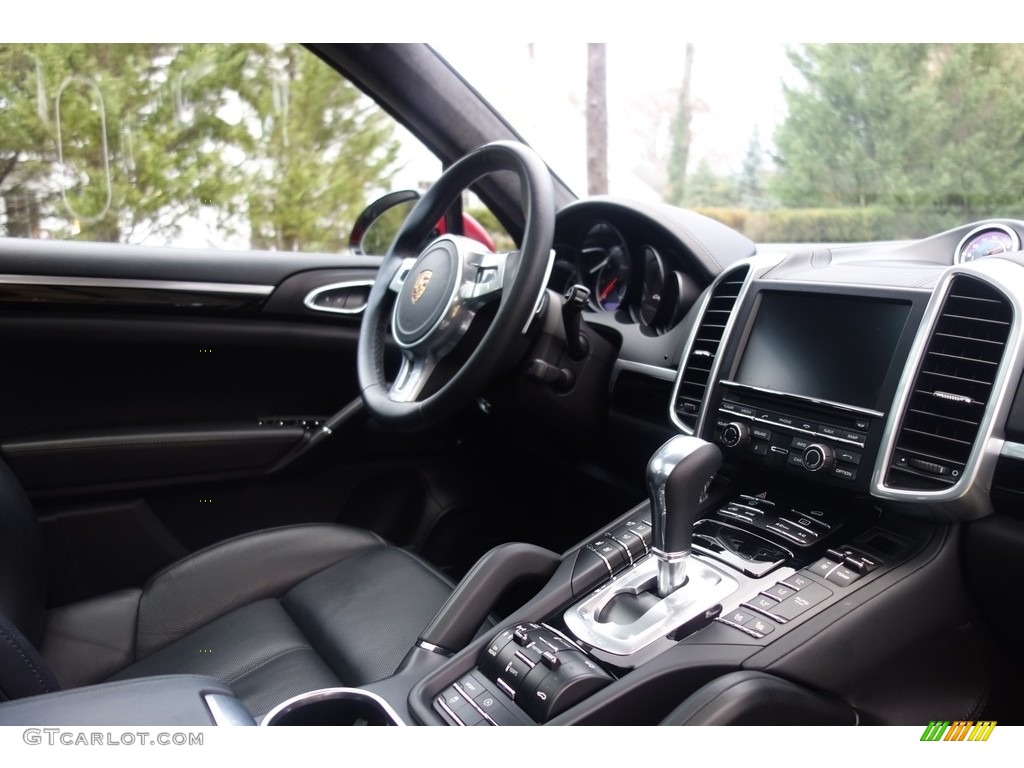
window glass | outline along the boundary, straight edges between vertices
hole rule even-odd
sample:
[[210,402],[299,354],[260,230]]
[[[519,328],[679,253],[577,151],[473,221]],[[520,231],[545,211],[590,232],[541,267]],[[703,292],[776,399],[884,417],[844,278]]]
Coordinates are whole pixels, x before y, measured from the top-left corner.
[[366,204],[389,190],[426,185],[440,173],[440,163],[374,103],[309,51],[297,45],[229,44],[0,44],[0,236],[181,246],[341,252],[353,221]]

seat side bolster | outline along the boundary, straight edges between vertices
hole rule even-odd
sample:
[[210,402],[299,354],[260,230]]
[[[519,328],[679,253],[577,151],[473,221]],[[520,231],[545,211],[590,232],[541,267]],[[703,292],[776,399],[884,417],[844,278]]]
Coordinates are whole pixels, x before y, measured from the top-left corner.
[[368,531],[331,524],[310,524],[273,529],[244,535],[206,548],[168,567],[153,577],[145,587],[140,601],[135,656],[140,659],[234,609],[258,600],[282,596],[297,583],[326,568],[358,553],[385,546],[381,539]]
[[70,688],[97,683],[134,660],[138,613],[142,589],[134,588],[118,591],[50,610],[47,616],[46,628],[40,652],[63,687]]

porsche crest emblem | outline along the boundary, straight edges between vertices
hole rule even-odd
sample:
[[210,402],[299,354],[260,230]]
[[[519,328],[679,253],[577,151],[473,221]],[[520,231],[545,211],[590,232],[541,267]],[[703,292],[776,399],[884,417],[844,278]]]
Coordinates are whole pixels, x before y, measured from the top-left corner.
[[411,300],[413,304],[417,303],[424,293],[432,277],[432,271],[428,270],[422,270],[417,276],[411,292]]

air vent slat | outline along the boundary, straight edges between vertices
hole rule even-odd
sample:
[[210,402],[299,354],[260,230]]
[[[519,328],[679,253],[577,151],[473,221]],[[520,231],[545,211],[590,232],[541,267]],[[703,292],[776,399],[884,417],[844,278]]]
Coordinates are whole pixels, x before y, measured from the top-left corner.
[[674,408],[677,417],[684,426],[695,431],[710,376],[719,347],[736,302],[749,272],[749,267],[743,265],[734,271],[714,288],[698,324],[690,352],[683,364]]
[[976,427],[979,423],[977,421],[969,420],[920,410],[911,408],[908,412],[931,418],[937,418],[943,420]]
[[957,483],[966,469],[978,440],[980,428],[1004,352],[1013,317],[1011,305],[1002,294],[982,280],[959,274],[951,283],[915,376],[911,395],[901,416],[892,457],[885,479],[887,487],[904,490],[940,492]]

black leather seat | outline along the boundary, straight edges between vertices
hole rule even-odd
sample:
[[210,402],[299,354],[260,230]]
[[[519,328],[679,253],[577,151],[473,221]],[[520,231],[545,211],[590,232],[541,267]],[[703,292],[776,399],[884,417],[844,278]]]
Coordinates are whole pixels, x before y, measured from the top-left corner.
[[337,525],[299,525],[253,533],[204,549],[164,569],[141,588],[124,590],[48,611],[45,606],[45,566],[42,539],[32,507],[12,472],[0,461],[0,701],[103,681],[182,673],[211,675],[227,682],[257,718],[290,696],[317,688],[342,685],[360,686],[391,675],[452,591],[452,583],[426,563],[366,531]]

